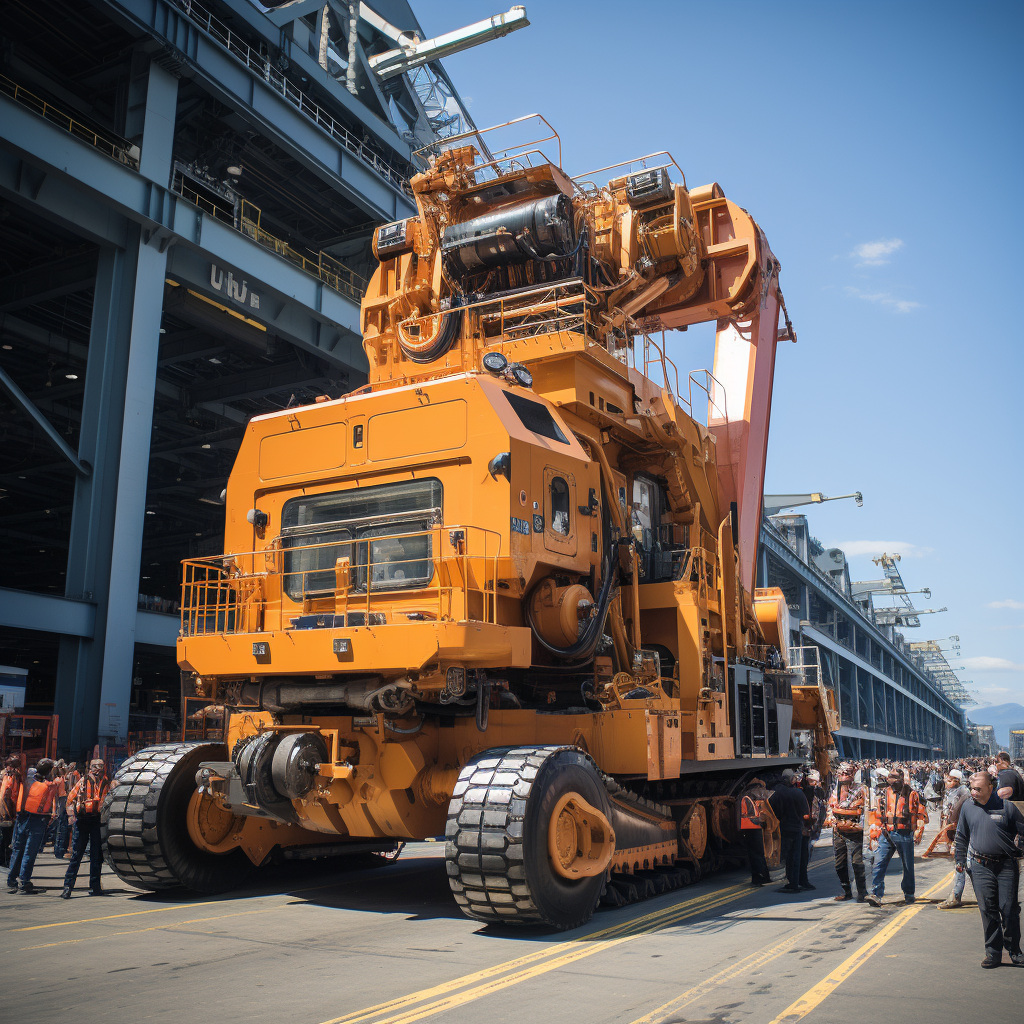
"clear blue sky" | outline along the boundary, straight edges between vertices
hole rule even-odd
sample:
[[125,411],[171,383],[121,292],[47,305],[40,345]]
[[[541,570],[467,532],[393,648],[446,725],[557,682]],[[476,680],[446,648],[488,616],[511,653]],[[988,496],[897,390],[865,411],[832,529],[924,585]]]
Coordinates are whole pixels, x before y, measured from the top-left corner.
[[[526,0],[531,27],[444,61],[480,127],[538,110],[559,129],[570,174],[660,149],[672,150],[692,185],[715,180],[759,221],[782,264],[782,285],[800,343],[779,348],[766,489],[779,492],[864,493],[864,508],[838,501],[809,511],[812,531],[826,544],[846,547],[856,579],[878,578],[871,554],[898,551],[908,588],[932,587],[933,599],[918,606],[950,609],[906,633],[911,641],[960,635],[964,671],[983,703],[1024,702],[1024,605],[1022,409],[1022,128],[1024,5],[1016,3],[695,3]],[[507,9],[502,0],[411,0],[426,32],[440,34]],[[671,353],[682,370],[711,365],[713,330],[672,334]]]

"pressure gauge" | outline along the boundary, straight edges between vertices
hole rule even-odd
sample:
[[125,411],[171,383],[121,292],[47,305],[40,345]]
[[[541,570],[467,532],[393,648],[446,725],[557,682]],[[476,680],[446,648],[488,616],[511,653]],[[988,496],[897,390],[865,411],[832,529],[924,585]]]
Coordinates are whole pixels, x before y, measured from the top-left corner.
[[519,364],[512,364],[509,369],[509,374],[515,382],[526,388],[532,388],[533,384],[533,378],[531,373],[523,366]]
[[490,372],[497,374],[503,373],[508,365],[508,359],[500,352],[493,351],[485,354],[482,360],[483,367]]

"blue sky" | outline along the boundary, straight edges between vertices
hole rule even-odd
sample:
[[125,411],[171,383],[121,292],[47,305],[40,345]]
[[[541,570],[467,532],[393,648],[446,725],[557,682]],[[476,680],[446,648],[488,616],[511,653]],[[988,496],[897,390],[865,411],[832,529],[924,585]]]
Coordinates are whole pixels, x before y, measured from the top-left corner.
[[[878,578],[872,554],[897,551],[909,590],[931,586],[934,598],[919,607],[949,607],[906,633],[911,641],[960,635],[963,673],[983,703],[1024,702],[1024,587],[1022,454],[1021,199],[1024,4],[1016,3],[749,3],[533,1],[525,3],[532,26],[444,61],[480,127],[536,111],[545,114],[562,136],[565,168],[572,174],[663,148],[672,151],[692,185],[715,180],[759,221],[783,267],[782,285],[800,342],[779,349],[766,487],[776,492],[864,493],[864,508],[838,501],[809,511],[811,529],[825,544],[845,547],[856,579]],[[507,9],[500,0],[411,0],[426,32],[440,34]],[[713,328],[671,335],[670,352],[682,370],[712,365]]]

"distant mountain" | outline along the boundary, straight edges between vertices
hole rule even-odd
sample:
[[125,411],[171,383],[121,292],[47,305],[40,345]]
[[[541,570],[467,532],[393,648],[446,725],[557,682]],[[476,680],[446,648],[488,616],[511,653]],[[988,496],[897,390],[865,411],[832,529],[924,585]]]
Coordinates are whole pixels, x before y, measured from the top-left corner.
[[968,720],[974,724],[994,726],[996,737],[1001,749],[1005,749],[1009,743],[1009,731],[1011,727],[1024,723],[1024,706],[1018,703],[1008,703],[973,710],[968,713]]

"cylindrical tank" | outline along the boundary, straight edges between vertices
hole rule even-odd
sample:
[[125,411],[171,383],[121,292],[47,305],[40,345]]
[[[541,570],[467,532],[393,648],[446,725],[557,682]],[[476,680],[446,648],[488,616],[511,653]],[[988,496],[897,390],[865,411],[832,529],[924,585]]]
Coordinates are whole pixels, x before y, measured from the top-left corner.
[[535,588],[530,605],[530,619],[533,627],[544,641],[554,646],[563,647],[572,646],[578,639],[582,620],[587,618],[593,605],[593,597],[585,586],[575,584],[559,587],[551,577],[545,579]]
[[470,272],[492,267],[541,259],[554,259],[570,254],[575,244],[574,218],[571,200],[565,194],[559,193],[529,202],[502,207],[468,221],[445,227],[442,240],[442,249]]

